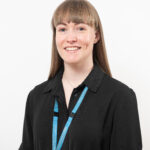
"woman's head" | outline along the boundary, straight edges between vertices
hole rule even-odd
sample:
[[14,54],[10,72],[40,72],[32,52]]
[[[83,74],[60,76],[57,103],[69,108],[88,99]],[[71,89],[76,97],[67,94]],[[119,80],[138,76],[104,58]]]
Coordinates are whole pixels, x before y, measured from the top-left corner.
[[[105,47],[103,33],[102,28],[98,14],[94,7],[87,1],[85,0],[66,0],[59,5],[55,11],[53,15],[51,23],[53,32],[52,50],[51,69],[49,77],[50,78],[54,76],[59,68],[60,67],[64,64],[64,60],[67,63],[80,63],[87,62],[87,64],[92,61],[100,66],[104,72],[111,76],[111,74],[108,63]],[[70,46],[75,47],[81,48],[73,54],[69,50],[69,52],[64,49],[67,47],[72,47]]]
[[93,46],[98,40],[98,35],[96,38],[95,34],[96,35],[94,28],[88,25],[88,24],[83,23],[69,22],[68,24],[68,21],[64,21],[62,22],[56,26],[56,34],[55,36],[56,46],[59,54],[64,63],[71,64],[85,64],[91,66],[93,63]]

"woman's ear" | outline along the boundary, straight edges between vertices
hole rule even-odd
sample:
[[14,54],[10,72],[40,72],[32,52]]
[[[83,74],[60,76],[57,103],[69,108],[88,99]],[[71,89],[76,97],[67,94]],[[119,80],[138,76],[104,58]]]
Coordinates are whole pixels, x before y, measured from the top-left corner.
[[95,35],[94,44],[96,44],[100,39],[100,35],[98,31],[96,33],[95,31]]

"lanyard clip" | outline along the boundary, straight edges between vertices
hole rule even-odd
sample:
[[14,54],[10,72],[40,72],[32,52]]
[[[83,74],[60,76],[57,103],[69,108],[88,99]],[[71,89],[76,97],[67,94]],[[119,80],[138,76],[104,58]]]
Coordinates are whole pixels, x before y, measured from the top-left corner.
[[59,112],[53,112],[53,115],[59,117]]

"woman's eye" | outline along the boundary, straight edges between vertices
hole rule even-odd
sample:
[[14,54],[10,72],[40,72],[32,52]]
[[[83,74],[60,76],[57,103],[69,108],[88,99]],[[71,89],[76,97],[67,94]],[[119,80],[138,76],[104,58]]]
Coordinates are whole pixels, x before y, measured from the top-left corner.
[[[67,30],[64,28],[59,28],[58,31],[61,32],[65,32]],[[85,30],[85,28],[81,27],[76,28],[81,31]]]
[[57,30],[62,32],[65,31],[65,28],[60,28],[62,29]]
[[81,31],[85,29],[83,27],[79,27],[80,32]]

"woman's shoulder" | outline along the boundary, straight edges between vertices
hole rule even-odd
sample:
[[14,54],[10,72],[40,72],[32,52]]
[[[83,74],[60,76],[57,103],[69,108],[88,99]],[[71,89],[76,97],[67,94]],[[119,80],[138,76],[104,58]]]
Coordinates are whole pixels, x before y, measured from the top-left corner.
[[129,87],[129,83],[126,83],[114,77],[110,77],[109,75],[105,74],[105,77],[103,79],[103,86],[102,84],[103,91],[107,94],[114,95],[118,94],[118,95],[126,97],[124,96],[130,96],[134,95],[135,97],[135,92],[133,88],[130,86]]
[[44,99],[40,96],[44,96],[44,92],[46,88],[47,90],[50,85],[51,85],[51,81],[53,80],[47,80],[42,82],[38,84],[37,84],[31,89],[30,90],[28,93],[27,99],[27,103],[31,103],[29,104],[33,107],[36,107],[36,104],[42,100],[40,99]]
[[[107,90],[107,92],[112,91],[110,92],[122,91],[126,92],[134,89],[130,86],[129,85],[129,84],[122,81],[114,77],[111,77],[105,73],[101,87],[102,88],[105,90]],[[31,90],[32,91],[35,93],[42,93],[47,91],[45,90],[49,90],[50,87],[53,86],[53,78],[50,79],[45,81],[44,81],[34,86]]]
[[30,93],[34,94],[35,95],[39,95],[45,92],[45,91],[48,87],[52,86],[53,82],[52,84],[53,80],[54,79],[48,79],[50,80],[46,80],[42,82],[37,84],[34,86],[33,87],[30,91]]
[[[134,95],[135,95],[135,93],[132,87],[128,84],[119,80],[119,79],[114,78],[116,77],[111,77],[105,73],[105,75],[102,82],[100,88],[99,87],[100,92],[102,89],[103,93],[103,94],[108,95],[115,95],[116,93],[120,95],[120,96],[124,96],[129,95],[127,96]],[[40,83],[36,85],[32,88],[30,92],[32,96],[33,95],[36,96],[40,96],[40,95],[45,93],[48,92],[53,85],[53,80],[54,82],[53,78],[48,80],[47,80]]]

